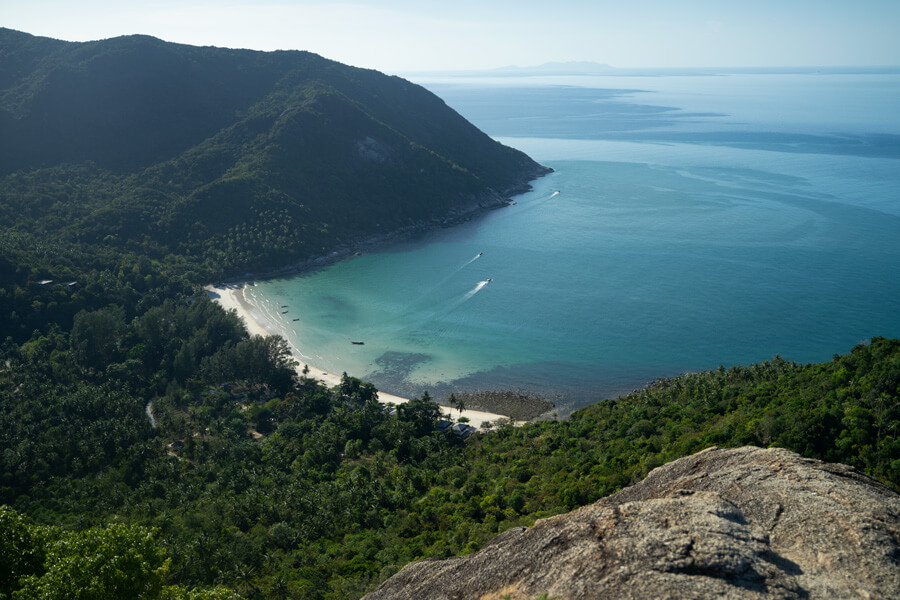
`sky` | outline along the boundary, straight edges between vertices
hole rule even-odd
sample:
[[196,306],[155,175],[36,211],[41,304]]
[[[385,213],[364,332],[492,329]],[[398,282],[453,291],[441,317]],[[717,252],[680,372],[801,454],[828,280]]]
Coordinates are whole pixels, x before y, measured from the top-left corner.
[[900,62],[900,0],[547,0],[354,0],[334,2],[309,0],[0,0],[0,26],[67,41],[87,41],[140,33],[179,43],[262,50],[307,50],[347,64],[394,73],[442,70],[488,69],[506,66],[535,66],[550,62],[591,61],[622,68],[822,66],[897,66]]

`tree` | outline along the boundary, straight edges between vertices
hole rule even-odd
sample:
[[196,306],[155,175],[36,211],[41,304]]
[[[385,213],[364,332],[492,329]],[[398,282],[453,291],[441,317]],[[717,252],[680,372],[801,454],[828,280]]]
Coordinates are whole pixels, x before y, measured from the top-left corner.
[[432,401],[428,392],[424,392],[421,398],[415,398],[398,406],[398,420],[412,424],[414,433],[417,437],[425,435],[434,430],[436,426],[441,414],[439,405]]
[[18,583],[21,578],[34,575],[42,571],[44,560],[43,540],[40,529],[30,526],[23,517],[7,506],[0,506],[0,598],[9,598],[14,590],[18,589]]
[[287,342],[279,336],[262,337],[257,335],[236,344],[226,343],[217,353],[202,360],[201,372],[208,381],[221,382],[236,380],[245,380],[257,383],[268,383],[284,393],[295,384],[297,362],[293,359]]
[[14,598],[24,600],[137,600],[158,598],[171,562],[164,557],[164,551],[158,547],[152,531],[142,527],[115,524],[105,528],[93,528],[80,532],[56,531],[56,538],[46,544],[45,571],[41,574],[21,578],[22,588],[14,593]]
[[465,409],[465,404],[463,399],[457,398],[452,392],[449,399],[449,403],[451,407],[456,408],[459,412],[461,418],[462,413]]
[[82,311],[75,316],[73,325],[70,335],[70,343],[77,359],[83,365],[105,370],[107,363],[113,362],[118,342],[125,328],[123,307],[117,306],[112,306],[108,308],[90,312]]
[[97,527],[81,531],[67,531],[52,527],[31,525],[22,516],[8,506],[0,506],[0,598],[22,600],[157,600],[232,600],[236,597],[233,591],[223,587],[187,589],[176,585],[162,586],[169,571],[170,561],[157,543],[153,531],[140,526],[115,524],[105,528]]
[[353,400],[362,403],[377,402],[377,390],[373,384],[367,382],[363,382],[357,378],[348,376],[344,371],[339,388],[339,392],[342,397],[349,400]]
[[238,597],[232,590],[219,586],[212,588],[194,588],[189,590],[179,586],[170,586],[163,589],[159,599],[164,600],[236,600]]

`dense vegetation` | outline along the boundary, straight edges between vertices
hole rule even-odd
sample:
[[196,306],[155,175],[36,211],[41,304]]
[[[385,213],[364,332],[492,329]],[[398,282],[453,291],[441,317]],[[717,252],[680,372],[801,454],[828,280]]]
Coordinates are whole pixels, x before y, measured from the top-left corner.
[[509,191],[546,171],[520,152],[491,140],[427,90],[399,78],[343,65],[306,52],[261,52],[182,46],[139,35],[87,43],[61,42],[0,28],[0,276],[5,285],[0,300],[0,329],[22,342],[35,330],[74,315],[66,299],[84,291],[63,289],[35,290],[36,283],[44,280],[96,287],[92,298],[75,298],[74,308],[98,308],[157,288],[154,272],[173,274],[194,283],[295,264],[362,240],[449,218],[459,218],[484,206],[499,206]]
[[[713,444],[782,446],[812,457],[851,464],[900,488],[900,401],[900,340],[875,339],[826,364],[798,365],[781,360],[660,380],[639,393],[587,407],[563,422],[547,421],[516,428],[501,424],[494,433],[463,440],[435,428],[438,412],[427,396],[401,408],[395,416],[376,401],[373,387],[347,376],[334,391],[309,380],[289,381],[290,364],[280,342],[246,337],[234,315],[225,315],[201,296],[192,302],[164,303],[122,327],[100,326],[116,315],[83,313],[68,336],[60,333],[4,348],[2,439],[0,502],[29,517],[29,531],[52,523],[65,527],[53,536],[104,531],[113,523],[146,532],[167,566],[152,594],[165,588],[222,593],[222,585],[245,597],[324,598],[357,597],[413,559],[474,551],[501,530],[594,501],[644,476],[653,467]],[[107,338],[108,366],[102,375],[81,344]],[[26,583],[55,575],[52,553],[34,540],[35,555],[46,556]],[[144,409],[149,396],[159,425],[152,429]],[[173,328],[158,340],[152,336],[159,320]],[[137,351],[154,359],[122,367]],[[147,363],[161,365],[155,373],[137,368]]]
[[426,394],[394,412],[375,401],[375,388],[347,375],[334,390],[297,375],[283,339],[251,337],[235,314],[222,311],[197,287],[212,278],[314,256],[356,236],[465,209],[488,191],[517,184],[538,171],[527,158],[491,143],[425,91],[402,81],[345,67],[306,53],[259,53],[176,46],[141,36],[73,45],[0,30],[0,521],[0,598],[357,598],[413,559],[472,552],[501,530],[586,504],[638,479],[659,464],[710,445],[779,445],[812,457],[847,463],[900,488],[900,341],[877,338],[824,365],[798,365],[781,360],[658,381],[643,391],[583,409],[566,421],[496,426],[494,433],[463,439],[437,429],[438,408]]

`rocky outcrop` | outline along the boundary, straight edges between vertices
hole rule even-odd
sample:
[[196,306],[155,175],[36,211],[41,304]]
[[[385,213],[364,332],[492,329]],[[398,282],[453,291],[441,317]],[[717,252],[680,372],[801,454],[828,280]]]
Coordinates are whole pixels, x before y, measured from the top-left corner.
[[767,599],[900,598],[900,495],[850,467],[803,458],[787,450],[746,447],[734,449],[711,448],[653,470],[645,480],[587,507],[500,534],[487,546],[470,556],[409,564],[366,599],[448,599],[518,600],[543,598],[582,599],[652,598]]

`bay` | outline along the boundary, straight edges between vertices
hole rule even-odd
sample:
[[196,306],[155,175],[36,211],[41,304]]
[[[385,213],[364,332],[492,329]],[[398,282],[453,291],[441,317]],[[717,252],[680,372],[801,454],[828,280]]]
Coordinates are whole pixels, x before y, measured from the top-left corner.
[[427,390],[438,399],[452,392],[510,388],[544,394],[556,402],[560,413],[633,389],[659,376],[765,360],[777,355],[800,363],[826,360],[873,336],[900,336],[900,115],[900,76],[893,74],[808,73],[544,78],[437,78],[421,82],[487,133],[555,170],[510,206],[454,228],[437,230],[315,272],[257,283],[246,292],[261,319],[287,337],[313,365],[367,379],[384,391],[413,397]]

